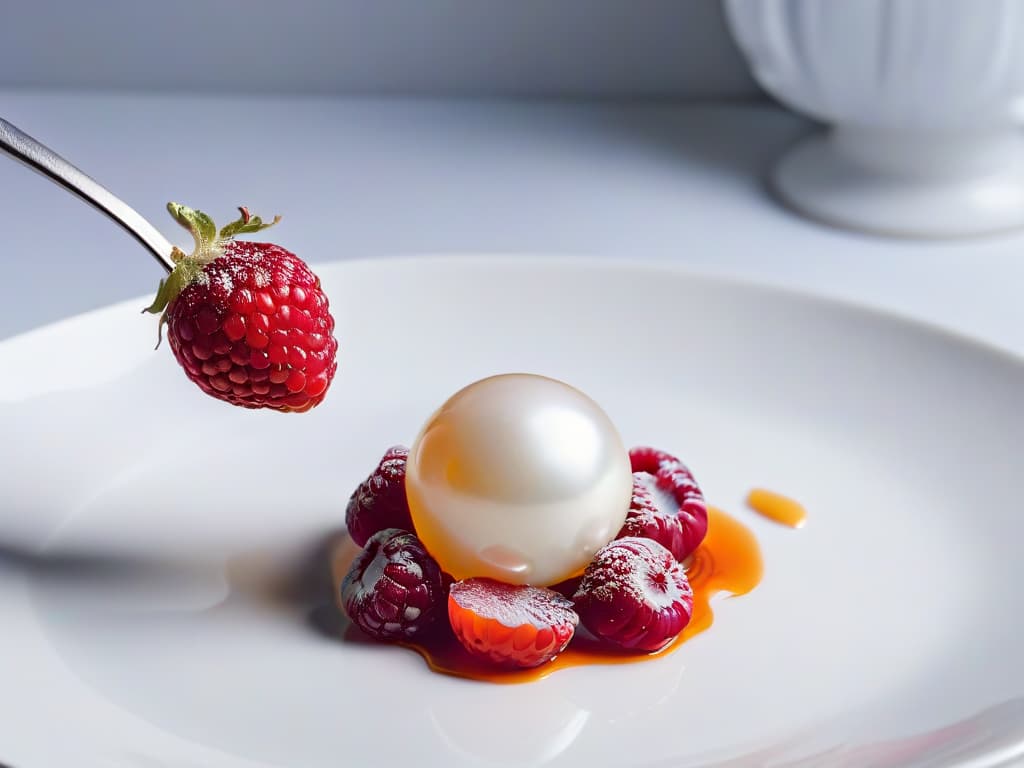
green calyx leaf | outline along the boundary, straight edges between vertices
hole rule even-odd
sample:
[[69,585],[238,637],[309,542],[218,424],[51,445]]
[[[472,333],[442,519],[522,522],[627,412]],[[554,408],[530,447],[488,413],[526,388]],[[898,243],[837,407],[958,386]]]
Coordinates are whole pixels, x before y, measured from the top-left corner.
[[154,314],[160,314],[157,346],[159,347],[162,337],[162,329],[166,321],[166,308],[202,271],[204,265],[191,257],[186,256],[179,250],[175,249],[176,253],[182,257],[175,259],[176,265],[168,277],[160,281],[157,293],[152,304],[142,311]]
[[203,212],[178,203],[170,202],[166,207],[176,221],[191,232],[195,240],[195,249],[191,257],[206,264],[221,254],[224,243],[238,235],[258,232],[275,225],[280,221],[281,216],[275,216],[271,222],[265,222],[258,216],[251,215],[246,207],[239,207],[240,217],[217,231],[217,227],[211,218]]
[[260,217],[251,215],[246,207],[239,207],[240,218],[223,227],[219,232],[211,217],[201,211],[171,201],[166,207],[176,221],[191,232],[195,241],[195,250],[187,256],[180,248],[174,247],[171,258],[175,265],[168,277],[161,281],[152,304],[142,311],[161,315],[158,330],[158,347],[162,336],[162,328],[166,321],[166,309],[188,285],[199,277],[205,266],[222,254],[225,243],[237,235],[257,232],[277,224],[281,217],[276,215],[271,222],[264,222]]
[[193,256],[199,258],[208,255],[211,261],[217,254],[210,251],[216,251],[218,244],[217,229],[212,219],[203,212],[178,203],[169,202],[166,207],[174,219],[185,228],[189,230],[195,239],[195,249]]
[[202,269],[202,265],[187,257],[179,261],[168,277],[160,281],[157,294],[152,304],[143,311],[155,314],[164,312],[168,304],[176,298],[187,285],[198,276]]
[[263,222],[259,216],[252,216],[245,206],[239,207],[240,218],[224,226],[220,231],[219,236],[222,241],[230,239],[240,234],[254,233],[273,226],[279,222],[281,217],[276,215],[271,222]]

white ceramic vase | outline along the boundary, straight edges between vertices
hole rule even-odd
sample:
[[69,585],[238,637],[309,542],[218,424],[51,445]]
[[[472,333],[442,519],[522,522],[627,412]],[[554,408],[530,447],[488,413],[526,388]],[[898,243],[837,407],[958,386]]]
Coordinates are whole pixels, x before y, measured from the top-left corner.
[[982,234],[1024,226],[1024,139],[1017,127],[1017,113],[1024,88],[1024,2],[1012,0],[727,0],[727,19],[761,86],[789,107],[831,125],[827,132],[804,140],[781,158],[772,175],[775,189],[786,202],[804,214],[832,224],[884,234],[923,237],[949,237]]

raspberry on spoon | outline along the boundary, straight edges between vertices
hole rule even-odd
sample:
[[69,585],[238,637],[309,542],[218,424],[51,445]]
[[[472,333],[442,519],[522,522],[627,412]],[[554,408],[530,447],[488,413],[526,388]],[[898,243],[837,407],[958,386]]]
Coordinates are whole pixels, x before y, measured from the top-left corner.
[[599,551],[587,569],[573,599],[576,611],[587,630],[597,637],[622,648],[631,650],[656,651],[668,644],[689,623],[693,605],[693,593],[683,568],[670,551],[654,540],[646,538],[628,537],[612,542]]
[[353,562],[341,585],[342,606],[349,618],[370,636],[383,640],[411,640],[433,623],[444,604],[445,579],[437,565],[414,534],[397,529],[386,529],[376,533],[368,540],[364,549]]
[[357,545],[363,546],[372,535],[385,528],[397,528],[412,531],[413,527],[405,490],[406,467],[409,450],[399,444],[388,449],[371,475],[357,487],[350,498],[346,510],[346,525],[350,535]]
[[653,539],[669,549],[678,561],[683,561],[693,553],[704,539],[707,531],[707,507],[702,493],[691,472],[680,460],[669,454],[652,448],[638,447],[630,450],[631,465],[634,473],[632,502],[624,524],[617,538],[638,537]]
[[553,659],[564,650],[574,635],[579,618],[573,609],[571,600],[552,590],[524,585],[512,585],[486,578],[472,578],[452,584],[448,599],[448,610],[451,626],[457,638],[470,653],[502,666],[526,668],[538,666]]
[[196,249],[188,256],[175,247],[171,257],[176,267],[161,283],[155,301],[146,311],[161,315],[160,327],[166,326],[171,350],[189,378],[209,395],[242,407],[304,412],[321,403],[336,371],[337,343],[333,335],[334,321],[319,280],[299,257],[274,243],[238,242],[234,236],[261,231],[278,222],[279,216],[267,224],[241,207],[241,218],[218,230],[208,215],[176,203],[167,204],[171,215],[194,235]]

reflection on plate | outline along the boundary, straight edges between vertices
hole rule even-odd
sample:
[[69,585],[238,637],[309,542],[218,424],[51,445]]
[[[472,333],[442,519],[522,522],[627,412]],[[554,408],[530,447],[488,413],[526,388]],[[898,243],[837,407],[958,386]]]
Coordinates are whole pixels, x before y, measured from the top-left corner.
[[[0,677],[15,695],[0,698],[0,761],[20,768],[40,765],[255,768],[351,764],[619,766],[990,766],[1023,751],[1024,664],[1018,651],[1021,518],[1024,367],[1021,361],[889,316],[778,291],[632,265],[551,259],[450,258],[349,263],[320,269],[338,319],[341,368],[329,399],[313,413],[295,417],[232,410],[194,391],[165,351],[152,352],[151,325],[128,303],[0,344],[0,369],[35,366],[33,382],[0,381],[0,608],[5,618]],[[715,626],[658,663],[569,669],[531,686],[489,686],[430,674],[414,655],[338,639],[345,629],[326,589],[326,552],[341,522],[346,497],[385,446],[406,440],[434,404],[465,382],[509,370],[539,372],[574,383],[601,403],[630,443],[670,446],[690,463],[710,498],[755,529],[767,563],[762,586],[741,600],[715,603]],[[813,522],[798,534],[744,509],[751,486],[783,489],[814,510]],[[74,351],[80,339],[107,339],[87,363]]]

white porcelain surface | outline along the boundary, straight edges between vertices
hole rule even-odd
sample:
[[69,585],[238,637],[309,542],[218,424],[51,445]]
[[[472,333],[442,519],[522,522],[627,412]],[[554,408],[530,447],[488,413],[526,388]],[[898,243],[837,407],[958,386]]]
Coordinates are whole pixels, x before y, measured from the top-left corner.
[[[0,378],[0,597],[1,761],[19,768],[54,765],[130,768],[308,768],[347,765],[730,766],[994,766],[1024,755],[1024,666],[1020,654],[1021,517],[1024,366],[1021,360],[897,318],[785,292],[633,265],[511,258],[356,262],[320,270],[337,312],[342,364],[331,396],[313,413],[293,418],[231,409],[194,391],[165,350],[152,352],[152,320],[138,315],[139,301],[120,305],[0,344],[0,370],[33,372]],[[756,531],[766,561],[765,582],[750,596],[716,603],[716,625],[672,656],[647,664],[568,670],[527,686],[490,686],[434,676],[410,652],[344,641],[323,586],[324,543],[340,526],[345,498],[388,444],[410,440],[431,409],[462,384],[507,369],[535,371],[571,382],[601,402],[630,445],[643,442],[675,450],[691,464],[712,502],[734,512]],[[795,495],[811,512],[806,528],[794,532],[753,516],[740,503],[753,484]]]
[[806,214],[839,225],[889,234],[934,237],[980,234],[1024,225],[1024,141],[1016,130],[1015,117],[1024,89],[1024,7],[1014,0],[922,0],[835,2],[828,0],[727,0],[728,19],[735,36],[763,87],[790,107],[836,127],[831,136],[799,147],[783,159],[775,173],[776,189],[787,202]]

